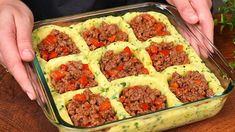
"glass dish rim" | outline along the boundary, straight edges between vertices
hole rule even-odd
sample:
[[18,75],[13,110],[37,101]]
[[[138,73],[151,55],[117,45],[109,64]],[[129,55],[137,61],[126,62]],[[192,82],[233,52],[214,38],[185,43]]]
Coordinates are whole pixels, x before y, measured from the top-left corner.
[[[136,118],[140,118],[142,117],[154,115],[159,113],[173,109],[175,109],[192,104],[218,98],[225,96],[231,92],[233,90],[234,86],[233,79],[235,78],[230,78],[230,82],[229,84],[222,94],[206,98],[196,101],[188,103],[184,103],[173,107],[169,107],[165,109],[145,114],[137,116],[125,118],[120,120],[115,121],[91,127],[85,127],[75,126],[68,123],[64,121],[60,115],[55,102],[49,88],[38,60],[36,56],[35,57],[33,61],[33,64],[38,72],[43,85],[46,92],[46,95],[48,98],[56,119],[57,119],[58,122],[52,122],[68,128],[73,128],[85,130],[94,129],[104,126],[118,123],[119,122],[134,120]],[[64,21],[73,20],[81,18],[84,18],[95,15],[100,15],[110,13],[114,13],[118,11],[122,11],[130,9],[141,8],[149,6],[156,6],[159,8],[164,9],[170,12],[166,7],[171,7],[172,9],[172,6],[171,6],[156,2],[145,2],[145,3],[130,5],[118,7],[107,9],[83,13],[76,15],[69,16],[58,18],[48,19],[36,22],[35,21],[34,28],[34,29],[39,27],[45,25],[52,23]],[[211,43],[208,44],[212,44],[212,48],[218,52],[219,54],[220,59],[226,63],[226,61],[221,55],[221,54],[215,46]],[[201,35],[203,35],[202,32]]]

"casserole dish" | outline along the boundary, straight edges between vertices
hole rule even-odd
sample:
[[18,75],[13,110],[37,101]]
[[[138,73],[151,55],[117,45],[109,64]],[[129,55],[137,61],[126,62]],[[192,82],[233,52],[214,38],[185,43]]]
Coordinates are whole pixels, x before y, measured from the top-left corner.
[[[175,8],[167,5],[156,3],[144,3],[139,4],[110,9],[87,13],[66,17],[41,21],[35,23],[33,38],[34,47],[37,55],[32,63],[25,64],[34,89],[37,95],[37,101],[50,121],[59,128],[60,131],[141,131],[161,131],[187,124],[208,118],[217,114],[221,109],[228,95],[233,90],[234,73],[230,68],[219,51],[213,45],[195,26],[186,24],[181,18]],[[50,79],[50,73],[57,69],[61,65],[71,61],[80,61],[85,64],[88,63],[91,70],[99,84],[91,88],[92,93],[99,94],[110,99],[111,104],[118,117],[118,120],[98,125],[87,127],[75,126],[67,111],[67,105],[76,94],[80,94],[85,90],[81,89],[70,91],[60,94],[54,89]],[[146,85],[157,88],[166,98],[166,108],[155,112],[151,112],[135,116],[132,116],[126,112],[119,100],[120,93],[124,88],[138,85]],[[112,50],[118,53],[122,51],[127,45],[135,56],[143,63],[144,67],[148,69],[148,75],[143,74],[136,76],[120,78],[112,81],[108,81],[99,69],[100,59],[107,51]],[[173,92],[169,89],[169,83],[172,78],[171,76],[175,71],[182,75],[187,74],[187,71],[198,71],[205,76],[209,86],[213,91],[214,95],[196,101],[184,102],[175,96]],[[127,31],[129,38],[128,42],[116,42],[104,47],[99,48],[91,52],[79,34],[85,30],[90,28],[92,23],[95,25],[97,21],[102,21],[120,24],[121,31]],[[181,65],[171,66],[161,71],[157,72],[152,65],[150,58],[144,59],[148,53],[145,49],[151,45],[151,42],[160,43],[181,43],[185,52],[186,52],[191,63]],[[80,51],[79,55],[73,55],[63,56],[47,61],[40,58],[40,53],[37,46],[48,34],[51,29],[56,29],[69,35],[73,40]],[[166,24],[167,30],[172,35],[167,36],[151,38],[144,42],[138,40],[130,29],[125,29],[130,22],[130,18],[134,18],[139,13],[146,13],[153,16],[160,21]],[[204,49],[201,55],[196,55],[196,52],[191,48],[190,43],[194,48],[195,45]]]

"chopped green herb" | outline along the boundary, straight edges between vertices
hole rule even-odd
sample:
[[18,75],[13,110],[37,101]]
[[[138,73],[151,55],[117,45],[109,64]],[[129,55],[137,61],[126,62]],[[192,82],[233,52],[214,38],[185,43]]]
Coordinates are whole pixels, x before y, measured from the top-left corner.
[[126,87],[126,82],[122,82],[119,84],[123,86],[121,87]]
[[95,75],[98,76],[100,74],[97,72],[95,72]]
[[137,122],[135,122],[134,125],[136,128],[139,128],[139,123]]
[[157,117],[158,122],[161,118],[162,117]]
[[62,106],[58,109],[61,110],[64,108],[64,105],[60,105]]
[[114,93],[114,96],[113,94],[111,98],[113,99],[117,99],[116,95]]
[[84,56],[85,59],[88,59],[88,56]]
[[101,92],[107,92],[109,89],[110,88],[101,88]]

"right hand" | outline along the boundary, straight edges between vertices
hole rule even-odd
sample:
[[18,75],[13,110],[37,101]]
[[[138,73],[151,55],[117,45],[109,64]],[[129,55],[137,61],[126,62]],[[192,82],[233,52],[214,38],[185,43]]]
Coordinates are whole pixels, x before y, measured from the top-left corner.
[[31,100],[34,100],[36,97],[33,89],[29,79],[27,75],[26,70],[23,64],[23,61],[28,62],[33,60],[34,56],[34,52],[32,46],[32,41],[31,37],[33,25],[33,21],[34,22],[32,13],[28,7],[22,2],[19,0],[0,0],[0,64],[1,64],[13,75],[16,80],[27,94]]

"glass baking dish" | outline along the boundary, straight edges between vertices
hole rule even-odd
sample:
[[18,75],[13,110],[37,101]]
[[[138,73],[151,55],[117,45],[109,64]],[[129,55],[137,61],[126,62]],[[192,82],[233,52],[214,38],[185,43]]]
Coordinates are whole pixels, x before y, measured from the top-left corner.
[[[89,19],[112,15],[115,16],[121,16],[128,12],[139,12],[154,11],[159,12],[167,16],[172,25],[176,28],[179,33],[192,44],[196,45],[205,49],[204,54],[200,55],[201,58],[209,69],[214,73],[219,80],[222,86],[225,90],[222,94],[200,100],[195,102],[180,104],[176,106],[167,108],[159,111],[138,116],[126,118],[116,121],[97,126],[87,128],[83,127],[76,127],[64,121],[59,113],[52,95],[50,91],[43,73],[37,58],[35,57],[34,61],[30,63],[25,63],[29,78],[30,78],[37,97],[37,101],[43,110],[47,118],[61,131],[113,131],[117,132],[126,131],[161,131],[198,121],[211,117],[217,114],[222,108],[227,97],[234,87],[235,74],[230,68],[221,54],[214,46],[195,26],[187,24],[183,21],[178,12],[174,7],[158,3],[149,2],[145,3],[132,5],[109,9],[86,13],[65,17],[40,21],[35,23],[34,30],[42,26],[53,24],[63,26],[68,26],[72,24],[82,22]],[[210,46],[203,46],[203,43]]]

